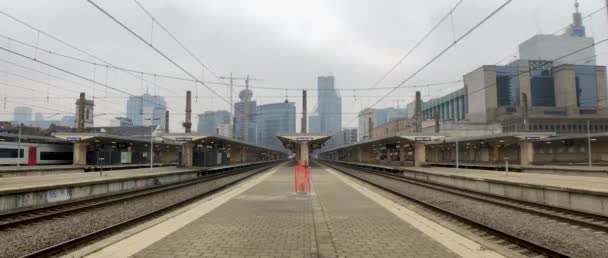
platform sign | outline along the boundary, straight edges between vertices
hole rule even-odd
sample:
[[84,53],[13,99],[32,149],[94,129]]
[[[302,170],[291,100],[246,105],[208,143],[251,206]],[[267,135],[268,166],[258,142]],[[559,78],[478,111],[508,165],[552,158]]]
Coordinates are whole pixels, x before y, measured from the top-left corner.
[[130,152],[121,152],[121,164],[128,164],[132,163],[132,153]]
[[415,137],[415,141],[418,142],[423,142],[432,141],[432,137]]
[[67,137],[66,139],[67,141],[78,142],[76,141],[81,141],[81,137]]
[[70,194],[67,188],[64,188],[60,189],[52,189],[47,191],[47,201],[49,202],[53,202],[66,201],[70,199]]
[[175,140],[181,142],[188,142],[192,141],[192,138],[190,137],[176,137]]
[[312,137],[296,137],[296,142],[308,142],[314,140],[314,138]]
[[536,136],[530,136],[525,138],[527,140],[540,140],[540,137]]

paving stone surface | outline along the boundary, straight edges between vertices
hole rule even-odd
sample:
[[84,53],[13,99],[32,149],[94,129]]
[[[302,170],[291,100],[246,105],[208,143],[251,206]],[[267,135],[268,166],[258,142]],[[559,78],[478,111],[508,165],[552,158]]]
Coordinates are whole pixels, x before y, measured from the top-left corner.
[[157,242],[138,253],[133,257],[379,257],[458,257],[456,255],[380,206],[354,190],[321,168],[312,168],[313,193],[309,195],[293,194],[293,168],[289,166],[281,166],[277,172],[255,186],[211,212]]
[[321,168],[315,168],[313,178],[313,185],[325,216],[336,253],[338,257],[460,257],[445,247],[391,213],[373,201],[364,196]]

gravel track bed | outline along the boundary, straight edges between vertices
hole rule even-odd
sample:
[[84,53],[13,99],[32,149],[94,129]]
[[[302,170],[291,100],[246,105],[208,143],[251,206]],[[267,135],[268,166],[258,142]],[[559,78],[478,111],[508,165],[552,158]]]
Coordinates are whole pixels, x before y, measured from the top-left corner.
[[142,215],[157,209],[177,203],[218,188],[227,184],[255,173],[254,171],[241,173],[176,189],[169,192],[158,193],[128,201],[95,208],[64,217],[41,221],[37,223],[0,232],[0,257],[18,257],[68,240]]
[[440,207],[485,225],[490,225],[494,228],[533,242],[567,254],[573,257],[608,257],[608,233],[586,229],[558,222],[554,220],[514,210],[501,206],[452,195],[423,187],[368,173],[356,171],[352,173],[352,169],[348,169],[347,172],[368,181],[382,186],[386,188]]

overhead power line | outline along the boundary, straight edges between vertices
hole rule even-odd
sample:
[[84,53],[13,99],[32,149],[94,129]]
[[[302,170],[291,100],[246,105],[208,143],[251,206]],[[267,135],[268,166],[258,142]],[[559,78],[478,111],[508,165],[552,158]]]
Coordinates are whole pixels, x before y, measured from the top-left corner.
[[[108,66],[116,66],[111,63],[76,46],[67,42],[67,41],[61,39],[40,29],[29,24],[24,21],[13,16],[2,10],[0,10],[0,14],[1,14],[29,28],[37,32],[38,34],[43,35],[56,41],[75,50],[104,64]],[[172,90],[161,86],[153,82],[146,80],[142,77],[139,77],[132,72],[127,72],[128,75],[139,80],[142,80],[149,84],[154,85],[158,87],[166,90],[172,92]]]
[[[24,54],[8,49],[4,47],[0,46],[0,49],[13,54],[21,57],[44,65],[60,71],[73,76],[81,79],[101,86],[110,89],[127,95],[134,96],[133,94],[127,92],[108,85],[98,82],[94,80],[75,73],[66,69],[56,66],[46,62],[44,62],[38,59],[35,59]],[[155,105],[159,105],[158,103],[150,102]],[[172,109],[170,107],[166,106],[165,107],[165,108]]]
[[453,13],[464,0],[459,0],[454,7],[450,9],[450,11],[446,14],[420,39],[402,58],[396,63],[378,80],[370,88],[375,88],[389,76],[396,68],[402,64],[404,60],[408,58],[422,43],[427,40],[430,35],[446,20],[453,15]]
[[[486,22],[496,14],[510,3],[513,1],[511,0],[507,0],[497,8],[469,29],[463,34],[459,37],[454,40],[454,41],[424,64],[408,77],[390,90],[390,91],[367,108],[372,108],[378,104],[388,96],[401,87],[433,63],[461,41]],[[347,123],[348,124],[352,123],[357,117]]]
[[[593,43],[589,45],[573,51],[563,55],[559,57],[552,60],[546,60],[550,62],[555,62],[585,50],[596,46],[604,43],[608,42],[608,37]],[[465,96],[469,96],[472,94],[488,88],[497,86],[497,83],[493,83],[478,89],[466,93]],[[523,71],[509,77],[509,80],[513,78],[518,77],[523,74],[530,73],[531,70],[538,70],[541,68],[530,68],[529,70]]]
[[129,32],[134,36],[147,45],[160,55],[179,69],[181,70],[195,81],[201,84],[214,94],[224,101],[229,104],[230,102],[202,81],[197,78],[191,73],[168,56],[163,52],[157,48],[151,43],[146,40],[140,35],[127,26],[91,0],[87,0],[88,2],[108,17]]
[[[134,1],[151,19],[154,25],[155,24],[156,24],[164,31],[184,50],[193,58],[206,70],[210,73],[216,78],[219,79],[219,77],[206,65],[196,56],[183,44],[167,29],[145,8],[143,6],[139,1],[135,0]],[[200,79],[203,80],[203,78]]]
[[[589,18],[603,10],[607,8],[605,5],[595,10],[584,16],[583,17],[582,19],[584,20]],[[495,64],[497,65],[508,59],[512,57],[516,57],[518,53],[517,51],[501,59],[497,62]],[[554,31],[551,35],[556,35],[563,31],[567,30],[570,26],[571,25],[567,25],[567,26],[561,28]],[[542,42],[545,39],[541,39]]]
[[[112,65],[108,65],[87,60],[52,51],[23,42],[0,34],[1,37],[11,41],[31,48],[35,48],[42,52],[43,52],[60,57],[88,64],[95,65],[102,67],[106,67],[127,72],[154,77],[170,79],[191,82],[197,82],[197,80],[189,78],[162,74],[127,68]],[[288,88],[264,86],[249,85],[249,88],[253,89],[270,90],[276,90],[299,91],[303,90],[312,91],[324,91],[317,88]],[[401,88],[416,88],[436,86],[459,83],[463,80],[455,80],[453,81],[440,82],[405,86]],[[344,91],[370,91],[390,89],[394,87],[359,88],[340,88],[328,89],[325,91],[331,91],[335,90]],[[229,87],[229,83],[207,81],[203,81],[205,84],[218,85]],[[234,84],[233,87],[245,88],[246,84]]]

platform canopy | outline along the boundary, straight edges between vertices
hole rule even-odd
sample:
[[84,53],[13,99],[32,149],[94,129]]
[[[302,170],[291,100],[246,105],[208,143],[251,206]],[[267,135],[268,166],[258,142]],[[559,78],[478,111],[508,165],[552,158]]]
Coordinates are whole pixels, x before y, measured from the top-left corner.
[[457,141],[460,143],[470,143],[474,142],[485,143],[490,143],[511,144],[524,141],[525,142],[530,142],[539,141],[555,136],[555,133],[549,132],[511,132],[509,133],[505,133],[492,135],[478,136],[473,137],[447,138],[443,141],[438,141],[427,144],[430,145],[437,145],[449,143],[454,143]]
[[54,137],[48,136],[30,135],[22,134],[19,136],[18,134],[10,133],[0,133],[0,141],[11,142],[16,142],[20,139],[22,142],[35,143],[70,143],[66,141],[66,140]]
[[[105,133],[54,133],[53,136],[60,139],[70,142],[117,142],[131,144],[146,144],[150,143],[150,138],[142,137],[133,137],[117,135],[113,135]],[[153,139],[155,144],[166,145],[179,146],[179,143],[169,140],[160,140],[157,136]]]
[[444,139],[446,137],[445,135],[422,133],[412,133],[406,134],[393,136],[389,136],[381,138],[363,141],[352,144],[340,146],[325,150],[321,153],[338,151],[367,146],[380,145],[387,144],[400,143],[404,144],[423,143],[427,144]]
[[228,137],[216,135],[208,135],[192,133],[171,133],[169,134],[159,134],[164,139],[174,141],[182,144],[186,143],[199,144],[211,145],[219,147],[241,147],[249,149],[257,149],[262,151],[266,151],[280,153],[285,153],[285,151],[283,150],[273,148],[249,143],[244,141]]
[[278,136],[278,138],[286,148],[292,151],[295,151],[296,147],[301,144],[305,143],[311,147],[310,151],[321,148],[322,144],[326,142],[326,141],[330,139],[330,135],[308,133],[304,134],[300,133],[295,133],[293,134],[282,134]]

